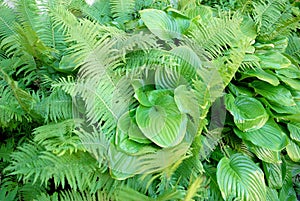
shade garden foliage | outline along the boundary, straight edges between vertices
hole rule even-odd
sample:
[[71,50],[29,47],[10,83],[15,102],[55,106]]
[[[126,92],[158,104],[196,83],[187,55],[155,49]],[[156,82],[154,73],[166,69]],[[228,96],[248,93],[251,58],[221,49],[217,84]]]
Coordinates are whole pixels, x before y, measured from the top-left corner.
[[300,194],[300,20],[300,2],[290,0],[187,0],[175,1],[161,0],[97,0],[91,5],[82,0],[14,0],[12,5],[0,0],[0,140],[0,200],[78,201],[99,200],[146,201],[197,200],[294,201]]

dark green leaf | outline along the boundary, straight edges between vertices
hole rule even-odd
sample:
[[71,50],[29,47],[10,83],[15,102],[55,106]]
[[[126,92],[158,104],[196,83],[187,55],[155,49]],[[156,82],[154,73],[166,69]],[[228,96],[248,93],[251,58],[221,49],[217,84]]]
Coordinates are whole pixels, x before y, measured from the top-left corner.
[[235,128],[234,131],[240,138],[251,141],[253,144],[262,147],[275,151],[279,151],[283,149],[288,143],[288,138],[286,135],[274,121],[270,119],[263,127],[257,130],[248,132],[243,132]]
[[282,85],[276,86],[271,85],[265,82],[259,81],[254,81],[249,85],[254,88],[255,92],[256,92],[265,98],[275,103],[284,105],[285,106],[292,106],[296,105],[296,104],[290,91]]

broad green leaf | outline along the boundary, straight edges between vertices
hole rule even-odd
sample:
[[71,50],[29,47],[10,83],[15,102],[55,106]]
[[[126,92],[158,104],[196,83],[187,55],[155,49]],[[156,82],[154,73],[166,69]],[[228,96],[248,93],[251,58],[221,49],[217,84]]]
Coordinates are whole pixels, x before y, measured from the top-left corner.
[[137,142],[130,139],[129,138],[128,134],[120,130],[117,130],[116,137],[115,141],[116,147],[119,151],[122,151],[130,155],[141,155],[149,153],[152,153],[158,150],[154,147],[153,146],[140,143]]
[[300,123],[296,123],[292,122],[287,124],[288,129],[290,132],[290,138],[296,141],[300,142]]
[[289,139],[289,143],[286,148],[287,153],[291,160],[295,162],[299,162],[300,160],[300,146],[294,141]]
[[263,166],[266,179],[267,179],[268,185],[271,188],[276,189],[280,189],[282,186],[283,185],[284,177],[282,169],[282,163],[267,163],[263,162]]
[[74,58],[70,57],[72,56],[67,55],[63,56],[60,62],[58,67],[54,69],[60,72],[66,73],[70,73],[71,72],[75,69],[76,63],[74,62]]
[[248,132],[243,132],[235,128],[234,131],[240,138],[250,141],[255,145],[269,149],[275,151],[279,151],[283,149],[288,143],[288,138],[286,135],[274,121],[270,119],[263,127],[257,130]]
[[257,69],[251,69],[244,71],[243,71],[241,79],[238,80],[240,80],[250,77],[255,77],[270,84],[274,86],[278,86],[280,83],[277,77],[271,72],[267,70],[264,70],[260,68],[255,68]]
[[234,85],[231,83],[229,83],[228,86],[229,90],[230,88],[231,93],[235,95],[236,96],[244,95],[245,96],[250,96],[250,97],[254,95],[254,93],[250,90],[249,86],[248,88],[242,86]]
[[231,94],[227,94],[229,95],[226,95],[226,107],[233,116],[234,118],[234,122],[239,129],[243,131],[253,131],[261,128],[267,121],[269,117],[266,111],[263,106],[259,101],[254,98],[246,96],[237,96],[235,99]]
[[154,85],[146,85],[145,87],[145,82],[144,84],[143,80],[137,79],[132,81],[132,85],[135,91],[134,97],[139,101],[139,103],[145,106],[149,106],[153,105],[149,102],[148,98],[148,95],[150,91],[154,90]]
[[259,81],[254,81],[250,84],[249,85],[254,88],[255,92],[256,92],[265,98],[272,102],[286,106],[292,106],[296,105],[296,104],[291,93],[288,89],[281,85],[277,86],[273,86],[265,82]]
[[147,27],[152,33],[158,37],[163,40],[170,40],[174,38],[181,38],[182,32],[184,28],[189,22],[187,19],[183,19],[183,23],[180,19],[179,23],[176,19],[169,15],[165,12],[161,10],[151,9],[145,9],[141,11],[140,12],[141,18]]
[[136,121],[139,127],[145,136],[153,142],[159,146],[164,147],[170,147],[174,146],[178,144],[182,141],[184,137],[186,132],[187,122],[187,115],[181,113],[178,109],[173,97],[167,94],[156,92],[158,93],[152,93],[149,96],[149,100],[153,105],[152,107],[138,106],[136,113]]
[[291,64],[290,60],[282,54],[278,52],[273,52],[269,51],[265,54],[257,54],[257,55],[261,60],[260,64],[263,69],[279,69],[288,68]]
[[222,158],[217,167],[217,181],[224,199],[227,200],[230,198],[234,198],[234,200],[252,201],[257,200],[266,200],[266,188],[264,179],[264,175],[262,171],[252,160],[245,156],[241,154],[235,154],[228,158],[226,157]]
[[290,169],[288,167],[287,169],[283,185],[279,192],[279,200],[282,201],[296,201],[298,200],[296,194],[295,190],[294,190],[292,178],[292,173]]
[[267,187],[267,197],[266,201],[280,201],[278,197],[278,193],[276,189],[274,189]]
[[299,90],[300,88],[300,79],[296,79],[285,77],[286,76],[277,75],[277,76],[282,82],[291,87],[294,89]]
[[276,74],[285,76],[289,78],[300,79],[300,71],[298,67],[294,65],[291,65],[287,68],[275,70]]
[[285,106],[281,104],[278,104],[274,102],[267,101],[266,99],[262,98],[260,98],[260,101],[265,104],[265,105],[269,107],[277,113],[282,114],[296,114],[300,112],[300,107],[296,106],[298,105],[289,106]]
[[178,87],[177,87],[174,92],[174,99],[177,106],[180,112],[185,114],[189,114],[192,122],[195,124],[196,124],[199,122],[199,118],[200,112],[197,98],[193,90],[188,90],[186,86],[182,85]]
[[244,140],[244,142],[250,150],[252,152],[261,160],[268,163],[277,163],[282,162],[281,159],[280,155],[280,151],[274,151],[263,147],[257,146],[248,141]]
[[135,114],[131,114],[131,113],[135,113],[134,111],[132,112],[127,112],[122,115],[118,121],[118,128],[121,132],[126,133],[128,134],[128,138],[139,143],[143,143],[148,144],[152,142],[145,136],[144,135],[137,125],[135,121]]

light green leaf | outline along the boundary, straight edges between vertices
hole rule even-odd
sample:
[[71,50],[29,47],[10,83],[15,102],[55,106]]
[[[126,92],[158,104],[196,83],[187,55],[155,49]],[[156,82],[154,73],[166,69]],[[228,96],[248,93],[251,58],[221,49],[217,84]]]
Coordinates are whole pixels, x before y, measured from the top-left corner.
[[293,122],[289,123],[287,125],[289,132],[290,130],[290,135],[291,139],[295,140],[296,141],[300,142],[300,123],[296,123]]
[[145,136],[153,142],[159,146],[164,147],[171,147],[176,145],[180,143],[184,137],[186,132],[187,122],[187,115],[180,113],[175,102],[173,97],[162,92],[161,93],[153,91],[149,97],[150,102],[154,105],[152,107],[138,106],[136,113],[136,121],[139,127]]
[[275,70],[276,74],[285,76],[289,78],[292,78],[296,79],[296,78],[300,79],[300,72],[298,67],[294,65],[291,65],[287,68]]
[[264,179],[264,175],[261,169],[251,160],[247,157],[241,154],[235,154],[228,158],[226,157],[222,158],[217,167],[217,181],[221,191],[223,198],[226,200],[230,198],[235,198],[234,200],[252,201],[255,200],[266,200],[266,188]]
[[143,143],[148,144],[152,142],[145,136],[144,135],[137,125],[135,121],[135,111],[131,111],[123,114],[118,121],[118,128],[121,132],[129,134],[128,135],[129,139],[135,141],[139,143]]
[[181,36],[182,31],[180,26],[178,22],[172,17],[168,15],[168,14],[161,10],[151,9],[145,9],[141,11],[140,12],[141,18],[147,27],[152,33],[160,38],[160,39],[165,40],[170,40],[174,38],[180,38]]
[[267,163],[263,162],[263,166],[265,175],[268,182],[268,186],[271,188],[275,189],[279,189],[282,187],[284,178],[283,177],[282,163]]
[[154,146],[142,144],[135,141],[131,140],[127,134],[120,130],[117,130],[116,138],[115,140],[116,148],[120,151],[122,151],[130,155],[141,155],[149,153],[154,152],[158,149],[154,147],[152,147]]
[[250,150],[252,152],[261,160],[268,163],[277,163],[282,162],[281,159],[280,155],[280,151],[274,151],[263,147],[257,146],[248,141],[244,140],[244,142]]
[[249,85],[254,88],[255,92],[256,92],[261,95],[265,98],[272,102],[286,106],[292,106],[296,105],[296,104],[290,91],[282,85],[276,86],[271,85],[265,82],[259,81],[254,81],[250,84]]
[[241,80],[250,77],[255,77],[272,85],[275,86],[279,85],[280,83],[277,77],[271,72],[267,70],[264,70],[260,68],[255,68],[257,69],[251,69],[244,71],[243,71]]
[[280,201],[278,197],[278,191],[277,193],[276,189],[274,189],[267,187],[267,197],[266,201]]
[[274,121],[270,119],[263,127],[257,130],[249,132],[243,132],[235,128],[234,131],[240,138],[251,141],[253,144],[262,147],[275,151],[279,151],[283,149],[288,143],[288,138],[286,135]]
[[236,125],[240,130],[245,131],[253,131],[261,128],[267,121],[269,117],[266,111],[263,106],[259,101],[254,98],[246,96],[237,96],[235,99],[231,94],[227,94],[229,95],[226,95],[226,107],[233,116],[234,117],[234,121]]
[[269,51],[265,54],[257,54],[257,55],[261,60],[260,64],[263,69],[280,69],[287,68],[291,65],[291,61],[286,57],[282,54],[278,52],[273,52]]
[[186,86],[182,85],[178,87],[177,87],[174,92],[174,98],[177,106],[180,112],[185,114],[189,114],[192,122],[197,125],[198,121],[199,123],[199,118],[200,112],[197,98],[193,90],[188,90]]
[[300,88],[300,79],[296,79],[283,76],[279,75],[276,76],[282,81],[282,82],[291,87],[294,89],[299,90]]
[[300,160],[300,147],[297,143],[292,140],[289,139],[289,143],[286,148],[287,153],[291,160],[293,160],[295,162],[299,162]]

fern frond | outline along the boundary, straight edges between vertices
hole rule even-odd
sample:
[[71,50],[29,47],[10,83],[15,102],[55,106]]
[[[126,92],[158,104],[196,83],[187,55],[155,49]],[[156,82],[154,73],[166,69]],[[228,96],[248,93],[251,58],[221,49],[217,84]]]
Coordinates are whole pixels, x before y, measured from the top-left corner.
[[7,127],[16,122],[19,122],[30,121],[31,119],[24,111],[20,106],[17,100],[8,86],[3,85],[1,86],[0,84],[0,95],[1,93],[0,100],[0,109],[1,107],[0,114],[0,123],[1,127]]
[[34,201],[78,201],[112,201],[116,200],[106,194],[105,192],[99,191],[96,193],[91,194],[90,192],[86,191],[81,192],[75,191],[61,191],[58,193],[56,192],[52,195],[42,194],[37,197]]
[[116,21],[118,21],[122,23],[126,23],[128,21],[132,19],[132,15],[134,12],[135,4],[135,0],[110,0],[111,10],[112,14]]
[[38,121],[39,120],[41,120],[41,116],[33,110],[33,106],[38,102],[38,100],[34,98],[31,94],[19,87],[17,82],[16,82],[8,75],[1,69],[0,70],[0,71],[4,80],[5,80],[11,89],[13,93],[16,100],[18,101],[19,105],[22,109],[23,110]]
[[296,12],[288,0],[269,0],[267,1],[259,1],[258,3],[254,3],[254,11],[255,15],[254,18],[258,26],[259,35],[259,39],[263,40],[263,41],[275,39],[278,36],[282,37],[288,35],[293,30],[295,30],[300,27],[300,15],[299,10]]
[[46,122],[50,122],[52,121],[57,122],[61,120],[71,119],[73,116],[73,101],[72,97],[65,92],[60,89],[56,89],[52,91],[52,93],[47,97],[43,98],[41,102],[39,102],[35,105],[36,110],[40,111],[39,113],[43,114],[45,121]]
[[110,2],[109,0],[98,0],[94,2],[92,6],[87,5],[82,8],[82,11],[85,16],[93,21],[96,21],[101,24],[105,24],[111,21],[111,17]]
[[42,148],[36,145],[32,144],[24,144],[20,149],[12,154],[12,161],[10,165],[5,169],[6,172],[10,172],[11,175],[16,175],[19,179],[25,182],[32,179],[33,183],[37,182],[46,184],[50,179],[53,179],[55,186],[61,185],[64,188],[68,184],[72,189],[77,190],[84,190],[88,186],[92,186],[95,181],[94,177],[95,173],[97,176],[97,167],[96,160],[91,157],[88,153],[80,152],[71,155],[67,154],[59,157],[51,152],[46,151]]
[[80,142],[80,138],[76,135],[74,133],[75,128],[80,121],[75,119],[70,119],[58,123],[50,124],[42,126],[35,128],[33,133],[34,137],[34,141],[43,146],[46,150],[58,155],[59,156],[63,155],[68,153],[71,154],[78,151],[83,149]]
[[223,136],[221,134],[221,129],[216,129],[211,131],[210,131],[206,133],[202,136],[201,137],[202,146],[200,150],[200,156],[202,160],[205,159],[207,160],[211,154],[216,148],[221,140]]
[[99,167],[102,167],[104,171],[107,167],[107,161],[106,161],[108,149],[109,149],[109,141],[106,137],[105,134],[93,127],[93,131],[88,132],[82,129],[80,129],[74,132],[79,136],[82,145],[85,149],[87,151],[98,161]]
[[18,20],[18,21],[22,26],[24,28],[30,28],[36,31],[37,26],[40,26],[38,19],[39,12],[40,12],[37,6],[37,5],[36,1],[32,0],[18,0],[20,1],[16,1],[16,6],[15,4]]
[[227,50],[236,46],[240,41],[237,40],[243,36],[240,30],[240,27],[242,20],[239,16],[230,16],[227,14],[219,18],[210,18],[205,21],[201,20],[194,22],[194,27],[190,31],[189,35],[197,45],[201,47],[205,50],[210,53],[213,58],[216,58],[220,56]]
[[17,34],[16,33],[14,27],[15,22],[16,24],[16,16],[12,9],[5,6],[1,6],[0,9],[0,41],[4,38],[5,38],[9,36]]
[[289,38],[289,42],[287,47],[286,49],[286,53],[290,55],[299,65],[300,63],[300,38],[296,36],[290,36]]

